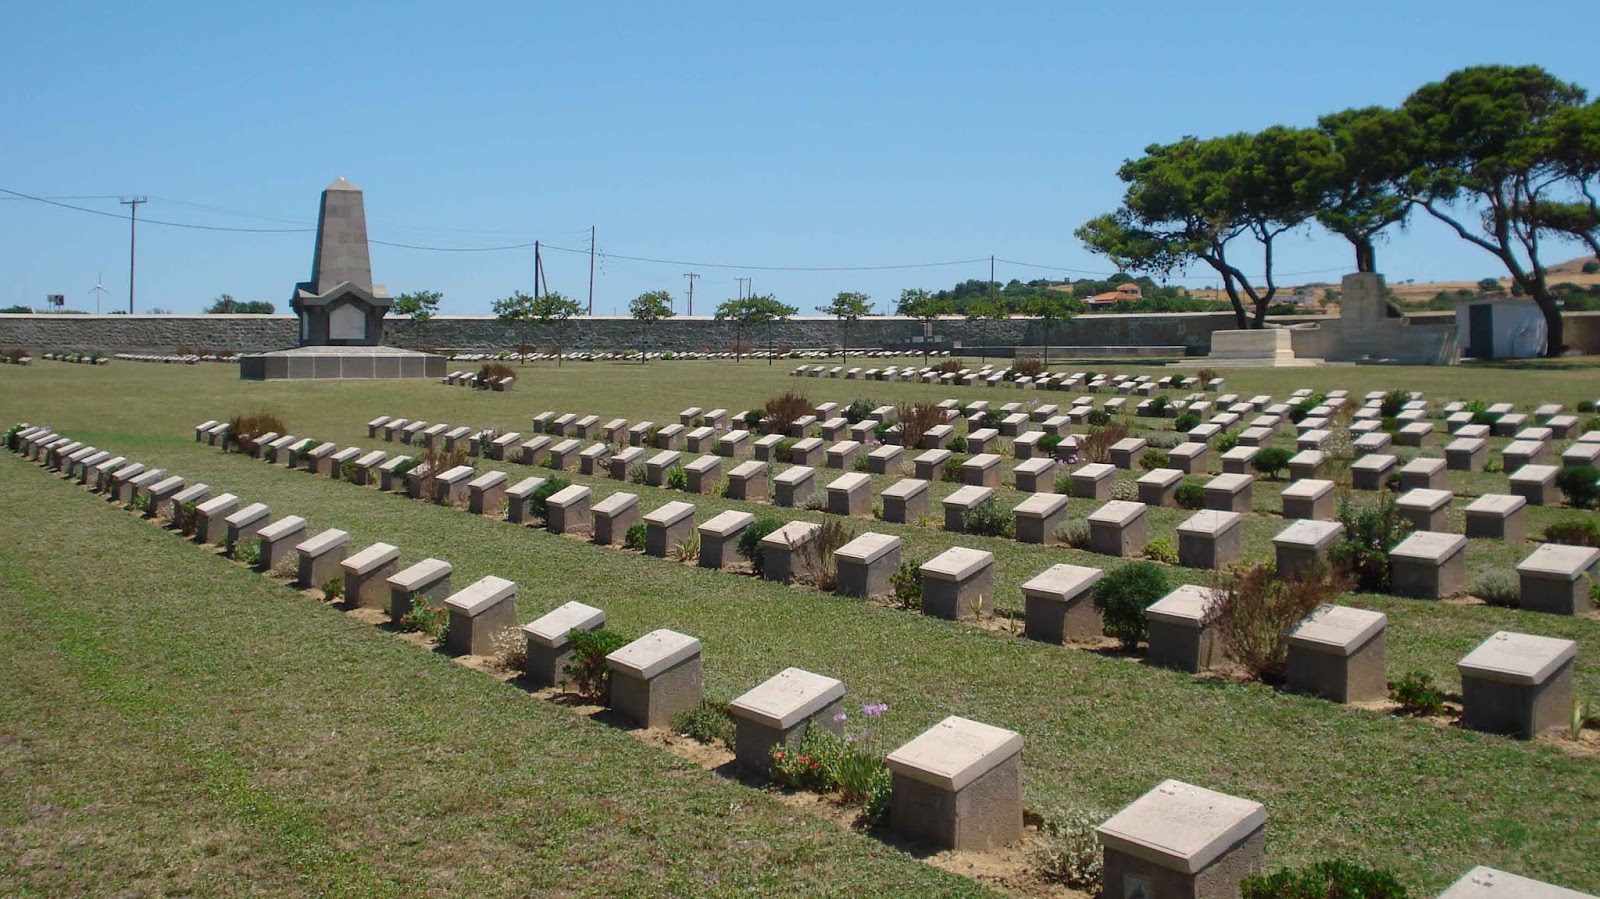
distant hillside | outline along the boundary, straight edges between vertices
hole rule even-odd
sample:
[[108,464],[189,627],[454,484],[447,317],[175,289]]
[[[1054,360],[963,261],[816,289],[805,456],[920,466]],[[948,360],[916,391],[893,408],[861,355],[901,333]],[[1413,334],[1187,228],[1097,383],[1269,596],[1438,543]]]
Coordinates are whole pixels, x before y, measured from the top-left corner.
[[[1459,290],[1478,291],[1479,279],[1458,281],[1434,282],[1389,282],[1388,286],[1403,305],[1420,305],[1429,303],[1440,293],[1454,293]],[[1547,267],[1550,283],[1570,283],[1585,287],[1600,285],[1600,271],[1588,273],[1582,271],[1584,264],[1595,260],[1590,255],[1577,258]],[[1219,290],[1196,289],[1191,292],[1196,299],[1227,301],[1226,294]],[[1308,292],[1320,302],[1327,288],[1337,289],[1337,283],[1312,286]],[[1502,290],[1510,290],[1510,278],[1499,278],[1498,282]],[[1294,295],[1295,287],[1280,288],[1280,294]],[[1484,277],[1492,276],[1487,271]]]

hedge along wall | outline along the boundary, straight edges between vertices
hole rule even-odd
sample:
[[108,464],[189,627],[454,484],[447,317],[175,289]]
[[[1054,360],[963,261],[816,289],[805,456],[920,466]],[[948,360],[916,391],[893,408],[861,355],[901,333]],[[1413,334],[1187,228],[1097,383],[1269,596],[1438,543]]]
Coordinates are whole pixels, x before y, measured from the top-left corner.
[[[293,347],[298,336],[293,316],[219,315],[43,315],[0,315],[0,348],[19,347],[34,351],[174,353],[182,349],[254,352]],[[1182,347],[1191,356],[1208,352],[1211,331],[1235,327],[1233,316],[1225,312],[1147,315],[1092,314],[1051,325],[1050,345],[1083,347],[1156,346]],[[704,317],[670,319],[644,327],[629,317],[577,317],[568,324],[561,345],[570,349],[725,350],[736,340],[737,329],[731,324]],[[518,345],[524,329],[488,316],[440,316],[418,328],[408,319],[387,319],[384,342],[398,346],[474,350],[506,349]],[[1044,336],[1042,322],[1036,319],[970,323],[961,318],[940,319],[931,329],[936,346],[1039,346]],[[848,331],[851,347],[907,348],[920,345],[926,325],[920,320],[896,317],[873,317],[857,321]],[[772,325],[770,339],[780,348],[825,348],[840,343],[840,326],[834,318],[809,316]],[[530,344],[549,345],[550,332],[534,324],[525,330]],[[764,326],[741,338],[760,349],[770,341]]]

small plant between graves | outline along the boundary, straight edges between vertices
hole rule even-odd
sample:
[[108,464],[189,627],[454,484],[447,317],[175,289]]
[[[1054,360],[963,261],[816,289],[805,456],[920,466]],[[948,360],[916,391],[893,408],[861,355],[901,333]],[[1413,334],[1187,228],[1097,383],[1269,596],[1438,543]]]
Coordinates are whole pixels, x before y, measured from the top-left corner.
[[645,484],[648,476],[648,467],[642,462],[635,462],[628,466],[626,473],[627,482],[635,484]]
[[256,448],[254,437],[272,432],[280,434],[288,433],[287,427],[281,418],[264,410],[253,413],[244,413],[236,414],[229,419],[227,431],[224,437],[222,450],[226,452],[253,453]]
[[853,471],[858,472],[865,473],[870,471],[870,461],[867,455],[863,454],[859,454],[855,458],[852,464]]
[[623,544],[625,548],[639,551],[643,551],[646,547],[648,530],[646,525],[639,523],[629,527],[625,534]]
[[548,501],[550,497],[570,485],[566,478],[552,477],[537,487],[529,497],[529,509],[534,516],[540,519],[546,519],[548,511]]
[[1128,437],[1129,431],[1127,425],[1119,422],[1092,428],[1076,449],[1079,461],[1087,463],[1105,463],[1110,461],[1110,450],[1113,445]]
[[1555,481],[1556,485],[1563,493],[1569,506],[1579,509],[1593,509],[1600,501],[1600,472],[1592,465],[1582,464],[1565,466],[1557,473]]
[[1067,523],[1058,529],[1055,536],[1060,543],[1074,549],[1088,551],[1090,544],[1091,530],[1086,520]]
[[700,535],[698,530],[691,530],[688,536],[676,543],[672,549],[672,560],[680,562],[690,562],[698,558],[700,550]]
[[968,452],[968,442],[965,436],[959,435],[952,438],[947,444],[946,448],[951,452],[957,454],[964,454]]
[[[824,793],[838,790],[846,803],[863,807],[862,823],[871,826],[887,817],[893,777],[884,761],[885,751],[876,744],[874,729],[870,725],[857,732],[847,731],[842,738],[818,726],[809,726],[798,747],[791,748],[781,743],[774,746],[771,755],[771,772],[775,781],[792,788]],[[879,718],[888,711],[887,703],[861,705],[861,714],[870,720]],[[845,712],[834,714],[835,723],[844,723],[849,718]]]
[[901,443],[908,451],[920,447],[925,436],[932,428],[944,423],[944,411],[937,404],[926,402],[901,403],[896,406],[896,420],[901,430]]
[[344,582],[342,577],[336,577],[328,580],[321,587],[325,601],[330,602],[338,602],[342,600],[344,596]]
[[843,411],[843,415],[850,424],[854,424],[872,417],[872,411],[876,407],[871,400],[863,398],[856,398]]
[[1162,568],[1148,561],[1134,561],[1107,572],[1095,586],[1093,600],[1094,606],[1101,616],[1105,632],[1121,641],[1124,649],[1132,651],[1146,638],[1148,631],[1145,610],[1168,593],[1171,588],[1166,574]]
[[504,629],[494,634],[491,639],[492,653],[498,666],[504,671],[514,674],[522,674],[527,668],[527,637],[518,629]]
[[1089,412],[1086,419],[1088,424],[1096,427],[1109,425],[1111,422],[1111,414],[1102,409],[1096,409]]
[[1179,555],[1171,540],[1165,537],[1158,537],[1148,542],[1144,548],[1143,553],[1146,559],[1170,565],[1176,565],[1179,561]]
[[830,517],[821,523],[814,537],[801,547],[799,563],[807,581],[821,590],[833,590],[837,581],[837,561],[835,555],[837,550],[855,538],[855,530],[836,517]]
[[1273,480],[1278,480],[1283,472],[1287,467],[1292,454],[1289,450],[1279,447],[1268,447],[1260,450],[1251,461],[1252,467],[1259,473]]
[[447,608],[442,605],[430,605],[423,594],[414,594],[411,598],[411,610],[396,622],[402,631],[422,633],[441,643],[447,638],[449,629],[449,616]]
[[1484,575],[1473,584],[1470,592],[1490,606],[1509,608],[1520,608],[1520,585],[1518,577],[1512,572],[1504,571],[1495,571]]
[[1394,389],[1385,394],[1380,403],[1380,418],[1395,418],[1404,410],[1406,403],[1410,401],[1410,394],[1402,389]]
[[666,471],[664,482],[668,489],[687,491],[689,484],[686,468],[680,465],[674,465]]
[[774,433],[787,434],[796,421],[811,414],[815,404],[804,394],[793,391],[786,391],[767,400],[764,406],[765,417],[771,420]]
[[232,553],[232,560],[252,567],[259,562],[261,550],[259,540],[249,539],[237,543]]
[[135,495],[129,505],[130,509],[141,514],[146,514],[151,510],[152,498],[148,493],[140,493]]
[[573,630],[568,633],[572,648],[572,659],[564,668],[564,673],[571,681],[577,693],[586,699],[597,702],[608,701],[611,678],[610,670],[605,660],[608,655],[626,645],[630,641],[618,632],[605,628],[594,630]]
[[1254,875],[1246,877],[1240,883],[1240,899],[1404,899],[1409,895],[1406,889],[1391,873],[1366,868],[1340,860],[1329,860],[1298,868],[1284,869],[1269,875]]
[[1173,428],[1175,432],[1185,433],[1200,425],[1201,419],[1197,413],[1185,411],[1177,416],[1173,422]]
[[927,559],[916,559],[902,562],[897,571],[891,575],[890,580],[896,602],[901,609],[916,611],[922,609],[923,586],[922,565],[926,563]]
[[492,382],[497,382],[506,378],[515,378],[517,372],[512,367],[499,362],[487,362],[479,369],[477,385],[480,389],[489,389]]
[[1281,577],[1270,562],[1238,566],[1215,586],[1221,591],[1215,624],[1218,633],[1226,642],[1229,654],[1254,677],[1268,683],[1281,683],[1287,678],[1289,634],[1298,623],[1318,607],[1333,601],[1346,591],[1348,585],[1344,577],[1318,565],[1309,566],[1288,577]]
[[764,556],[764,547],[761,540],[781,527],[781,522],[769,516],[760,516],[748,525],[740,536],[738,547],[740,554],[749,560],[753,571],[758,575],[763,574]]
[[1002,537],[1014,537],[1015,519],[1001,504],[997,498],[991,496],[968,509],[962,515],[963,528],[965,532],[979,536]]
[[1225,453],[1235,448],[1239,445],[1240,437],[1238,433],[1230,431],[1220,435],[1217,440],[1217,451],[1220,453]]
[[1174,493],[1174,500],[1180,508],[1187,510],[1194,511],[1204,508],[1205,497],[1204,484],[1198,481],[1185,479],[1176,489]]
[[944,482],[961,483],[962,479],[962,466],[966,460],[961,456],[953,456],[944,462],[941,471],[941,478]]
[[1413,524],[1399,513],[1393,493],[1386,490],[1375,508],[1353,509],[1347,504],[1342,507],[1338,516],[1345,529],[1343,537],[1329,552],[1335,567],[1349,574],[1356,588],[1365,592],[1389,593],[1391,586],[1391,569],[1389,554],[1412,530]]
[[198,504],[193,502],[186,502],[176,508],[175,524],[182,535],[188,537],[194,534],[198,525],[198,517],[197,512]]
[[1443,713],[1445,699],[1431,675],[1420,671],[1411,671],[1390,687],[1390,699],[1397,704],[1401,713],[1418,717],[1434,717]]
[[1098,826],[1110,816],[1081,809],[1052,809],[1039,811],[1038,839],[1030,849],[1028,856],[1029,865],[1043,880],[1064,885],[1091,895],[1099,895],[1103,869],[1103,849],[1097,833]]
[[670,726],[675,733],[709,746],[720,746],[732,752],[736,729],[733,719],[728,715],[724,704],[702,701],[699,707],[678,713],[672,720]]
[[1148,449],[1141,458],[1139,463],[1141,468],[1148,471],[1166,468],[1170,466],[1170,456],[1164,449]]
[[340,473],[341,479],[349,483],[355,483],[360,469],[353,460],[346,460],[340,464]]
[[1589,518],[1573,518],[1547,525],[1543,532],[1543,537],[1547,542],[1578,546],[1600,547],[1600,524]]
[[20,424],[15,424],[8,429],[5,436],[5,445],[7,449],[13,452],[17,452],[18,446],[17,435],[25,428]]

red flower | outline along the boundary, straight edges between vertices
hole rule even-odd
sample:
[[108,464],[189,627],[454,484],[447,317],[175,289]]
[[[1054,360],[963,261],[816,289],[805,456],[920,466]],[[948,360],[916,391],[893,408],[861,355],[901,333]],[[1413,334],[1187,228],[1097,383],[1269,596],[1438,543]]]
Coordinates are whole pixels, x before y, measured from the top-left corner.
[[785,759],[785,753],[781,751],[774,753],[774,758],[780,760]]

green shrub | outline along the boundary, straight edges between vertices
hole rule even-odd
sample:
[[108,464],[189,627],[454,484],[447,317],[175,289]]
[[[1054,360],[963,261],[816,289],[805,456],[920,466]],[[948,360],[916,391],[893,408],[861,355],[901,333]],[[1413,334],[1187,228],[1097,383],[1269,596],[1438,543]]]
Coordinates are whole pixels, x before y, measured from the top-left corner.
[[1593,414],[1596,410],[1596,405],[1594,401],[1589,400],[1579,401],[1576,407],[1576,411],[1580,414]]
[[1347,504],[1341,507],[1338,518],[1345,528],[1343,535],[1330,551],[1330,558],[1335,566],[1351,576],[1357,589],[1368,592],[1388,593],[1391,586],[1391,572],[1389,552],[1412,531],[1412,523],[1399,514],[1393,493],[1386,490],[1376,508],[1353,509]]
[[1315,394],[1297,403],[1290,408],[1289,416],[1292,422],[1297,424],[1309,416],[1311,410],[1322,404],[1327,398],[1322,394]]
[[1257,563],[1234,567],[1220,585],[1221,595],[1217,604],[1215,626],[1218,636],[1227,646],[1229,656],[1259,680],[1270,683],[1280,683],[1287,677],[1289,633],[1308,615],[1320,606],[1336,602],[1348,586],[1343,577],[1331,574],[1321,565],[1310,566],[1289,577],[1280,576],[1272,563]]
[[853,471],[864,473],[870,471],[870,461],[867,453],[859,453],[855,458],[852,464]]
[[1145,470],[1153,470],[1167,468],[1170,464],[1169,454],[1163,449],[1148,449],[1140,460],[1140,467]]
[[854,424],[870,418],[875,407],[870,400],[862,398],[856,398],[843,410],[843,415],[849,423]]
[[529,508],[534,517],[543,518],[547,515],[547,501],[551,496],[570,485],[566,478],[556,477],[551,477],[538,487],[529,497]]
[[1152,561],[1175,565],[1179,563],[1179,555],[1171,540],[1164,537],[1159,537],[1149,541],[1145,546],[1143,552],[1146,558]]
[[1544,539],[1548,542],[1577,546],[1600,547],[1600,524],[1591,518],[1573,518],[1547,525],[1543,533]]
[[1412,716],[1427,717],[1440,715],[1444,710],[1444,696],[1437,687],[1431,675],[1420,671],[1411,671],[1390,687],[1390,699],[1398,704],[1401,712]]
[[1388,872],[1369,869],[1339,860],[1331,860],[1296,869],[1284,869],[1269,875],[1254,875],[1244,878],[1240,883],[1241,899],[1406,899],[1407,890]]
[[1252,467],[1259,473],[1276,480],[1287,467],[1292,454],[1288,449],[1277,447],[1267,447],[1259,450],[1251,461]]
[[920,610],[922,606],[923,579],[920,569],[925,560],[911,560],[902,562],[898,569],[891,577],[891,583],[896,601],[902,609],[913,610]]
[[425,633],[437,641],[442,642],[447,638],[449,627],[449,610],[443,605],[430,605],[422,594],[413,594],[409,611],[396,622],[401,630]]
[[1474,400],[1464,404],[1463,411],[1472,414],[1472,423],[1482,425],[1493,425],[1499,417],[1489,411],[1489,402],[1482,400]]
[[1160,416],[1171,403],[1170,398],[1164,394],[1160,394],[1151,398],[1149,409],[1153,415]]
[[341,479],[350,483],[355,483],[360,469],[353,460],[346,460],[340,464],[340,471]]
[[1011,537],[1014,533],[1014,519],[995,497],[991,496],[963,512],[963,528],[965,532],[979,536],[1002,537]]
[[1135,561],[1123,565],[1105,574],[1095,587],[1093,601],[1095,607],[1101,616],[1106,634],[1119,639],[1127,649],[1134,649],[1147,636],[1147,622],[1144,610],[1169,592],[1169,583],[1164,569],[1150,562]]
[[1593,465],[1586,464],[1564,466],[1557,475],[1555,480],[1556,486],[1565,494],[1567,505],[1580,509],[1592,509],[1600,500],[1600,474]]
[[769,516],[762,516],[755,519],[742,533],[738,542],[739,552],[750,561],[753,570],[758,575],[763,572],[764,556],[764,547],[761,542],[764,537],[779,529],[782,525],[778,520]]
[[260,545],[257,539],[246,539],[235,544],[231,557],[236,561],[251,566],[258,564],[260,560]]
[[1380,402],[1380,418],[1393,418],[1399,415],[1403,410],[1406,403],[1410,401],[1410,396],[1407,391],[1400,389],[1394,389],[1387,393]]
[[1035,443],[1035,447],[1045,456],[1053,456],[1057,448],[1061,444],[1063,437],[1057,434],[1046,434]]
[[942,480],[946,482],[957,483],[962,482],[962,466],[965,460],[962,456],[952,456],[943,463],[941,474]]
[[1227,432],[1222,434],[1217,438],[1216,445],[1216,450],[1219,454],[1227,452],[1235,448],[1239,445],[1239,434],[1235,432]]
[[322,585],[322,591],[324,596],[324,600],[330,602],[337,602],[343,599],[344,595],[344,581],[342,577],[336,577],[330,579]]
[[714,746],[720,744],[731,752],[735,736],[735,724],[723,705],[702,701],[698,707],[677,714],[670,722],[671,729],[675,732],[701,743]]
[[626,645],[630,641],[615,631],[605,628],[594,630],[583,630],[575,629],[569,632],[572,649],[571,661],[564,667],[564,674],[570,679],[578,693],[585,698],[597,702],[605,702],[609,700],[610,672],[604,657]]
[[794,438],[785,438],[776,444],[774,450],[774,457],[775,461],[785,464],[791,464],[793,461],[793,449],[798,440]]
[[635,484],[645,484],[648,477],[648,467],[642,462],[634,462],[628,466],[626,473],[627,482]]
[[1173,425],[1175,431],[1182,432],[1187,432],[1198,426],[1201,422],[1201,418],[1197,413],[1186,411],[1177,416],[1174,420]]
[[5,436],[5,447],[9,450],[15,452],[18,450],[19,446],[17,435],[25,428],[20,424],[15,424],[8,429]]
[[1090,538],[1091,532],[1087,521],[1078,521],[1067,523],[1058,528],[1055,536],[1058,542],[1073,549],[1086,550],[1090,549]]
[[645,550],[647,539],[647,526],[642,523],[631,525],[626,531],[623,544],[625,548],[641,551]]
[[1174,493],[1174,501],[1182,508],[1188,510],[1199,510],[1203,508],[1205,499],[1204,485],[1197,481],[1184,480],[1176,489]]
[[1089,425],[1094,426],[1103,426],[1109,424],[1112,418],[1110,413],[1102,409],[1096,409],[1089,412],[1086,420]]
[[666,471],[664,480],[666,488],[683,491],[688,489],[689,482],[686,470],[682,465],[674,465]]
[[965,454],[968,450],[968,442],[966,436],[957,435],[947,443],[946,448],[951,452],[957,454]]
[[1061,884],[1092,895],[1099,895],[1102,875],[1103,852],[1097,833],[1098,826],[1108,817],[1104,814],[1077,809],[1048,809],[1039,811],[1038,839],[1028,854],[1029,865],[1046,881]]
[[1512,572],[1500,570],[1491,572],[1478,579],[1471,588],[1472,594],[1483,600],[1488,605],[1507,608],[1520,608],[1520,584],[1518,576]]

